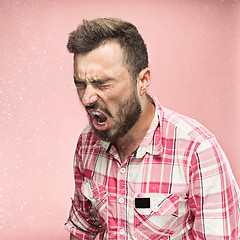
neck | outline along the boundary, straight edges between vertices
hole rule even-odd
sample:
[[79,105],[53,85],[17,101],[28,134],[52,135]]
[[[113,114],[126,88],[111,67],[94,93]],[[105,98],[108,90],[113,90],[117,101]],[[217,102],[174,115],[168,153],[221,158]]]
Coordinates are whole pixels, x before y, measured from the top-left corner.
[[137,121],[134,125],[123,138],[118,139],[116,143],[116,147],[119,155],[122,162],[124,162],[129,155],[133,153],[137,148],[142,141],[146,134],[151,124],[154,117],[155,109],[153,104],[147,96],[146,95],[142,105],[142,112],[138,120]]

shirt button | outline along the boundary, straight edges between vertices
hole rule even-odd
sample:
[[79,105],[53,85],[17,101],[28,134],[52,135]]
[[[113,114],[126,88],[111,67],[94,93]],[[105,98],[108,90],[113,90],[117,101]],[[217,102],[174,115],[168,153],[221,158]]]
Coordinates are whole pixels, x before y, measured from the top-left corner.
[[119,235],[124,235],[125,233],[124,229],[120,229],[119,233],[121,234]]
[[121,173],[125,173],[126,169],[125,168],[121,168],[120,171]]
[[120,204],[124,203],[124,199],[123,198],[119,198],[119,203],[122,203]]

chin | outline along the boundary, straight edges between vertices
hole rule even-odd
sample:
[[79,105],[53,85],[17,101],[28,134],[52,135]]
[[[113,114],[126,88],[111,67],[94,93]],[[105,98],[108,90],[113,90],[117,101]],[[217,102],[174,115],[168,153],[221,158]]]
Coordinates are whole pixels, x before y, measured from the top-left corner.
[[109,129],[104,131],[99,131],[95,129],[94,130],[95,132],[102,140],[110,142],[113,144],[116,143],[119,138],[119,134],[117,133],[113,134],[115,133],[111,133]]

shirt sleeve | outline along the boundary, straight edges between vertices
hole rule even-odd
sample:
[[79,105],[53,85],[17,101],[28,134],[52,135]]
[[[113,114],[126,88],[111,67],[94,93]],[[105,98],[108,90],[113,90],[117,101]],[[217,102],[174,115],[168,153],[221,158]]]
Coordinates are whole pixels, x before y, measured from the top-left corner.
[[74,172],[75,190],[74,199],[72,199],[72,204],[67,222],[65,224],[65,228],[72,234],[79,239],[86,240],[95,239],[98,234],[100,230],[100,222],[95,214],[90,201],[82,194],[81,189],[84,179],[84,177],[81,171],[80,166],[79,160],[81,155],[79,153],[80,151],[78,145],[75,153],[74,168]]
[[227,159],[223,151],[217,142],[214,137],[212,137],[202,142],[197,148],[193,155],[190,174],[191,176],[190,180],[189,205],[195,217],[193,228],[194,239],[204,239],[208,240],[225,239],[240,239],[239,234],[240,227],[239,220],[239,190],[231,170]]

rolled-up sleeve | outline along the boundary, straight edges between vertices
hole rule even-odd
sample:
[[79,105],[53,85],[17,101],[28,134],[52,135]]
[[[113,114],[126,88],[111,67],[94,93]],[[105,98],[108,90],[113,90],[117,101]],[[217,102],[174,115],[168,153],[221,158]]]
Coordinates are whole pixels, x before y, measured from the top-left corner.
[[193,231],[194,239],[208,239],[206,240],[227,239],[231,240],[240,239],[239,234],[240,227],[239,224],[239,190],[231,170],[226,156],[214,137],[212,137],[202,142],[197,148],[192,157],[191,170],[191,179],[189,199],[189,205],[195,217]]
[[75,190],[74,199],[72,199],[72,204],[67,222],[65,224],[65,228],[72,234],[79,239],[86,240],[95,239],[99,232],[101,227],[100,222],[95,215],[90,201],[82,194],[81,189],[83,183],[84,177],[82,173],[79,160],[81,155],[79,153],[80,151],[78,145],[75,153],[74,164],[74,172]]

